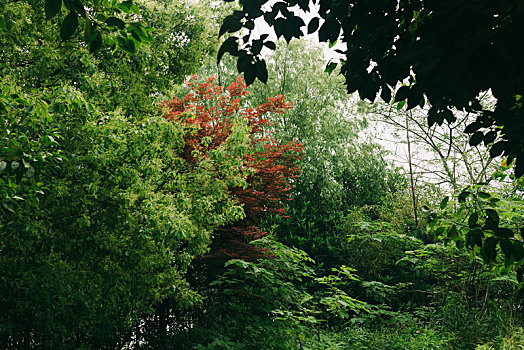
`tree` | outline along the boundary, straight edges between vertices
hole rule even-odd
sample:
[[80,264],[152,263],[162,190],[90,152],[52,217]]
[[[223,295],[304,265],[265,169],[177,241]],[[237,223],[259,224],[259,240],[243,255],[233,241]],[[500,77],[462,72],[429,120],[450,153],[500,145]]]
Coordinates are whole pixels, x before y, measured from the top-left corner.
[[[214,84],[215,77],[199,84],[196,76],[185,82],[191,91],[183,98],[165,102],[166,112],[165,117],[172,121],[182,122],[195,128],[195,132],[187,137],[184,157],[189,163],[209,157],[213,162],[236,161],[230,167],[243,167],[249,174],[244,181],[234,182],[229,173],[219,173],[218,176],[229,182],[230,193],[243,206],[244,220],[216,229],[211,251],[202,258],[213,259],[220,270],[226,259],[239,258],[251,260],[261,257],[260,252],[248,243],[267,234],[260,229],[261,221],[270,214],[285,215],[284,204],[290,197],[291,182],[297,175],[299,169],[295,164],[301,153],[302,146],[294,141],[283,144],[271,137],[269,115],[282,115],[292,108],[292,103],[285,101],[282,95],[267,98],[265,103],[259,105],[255,108],[243,108],[241,100],[248,95],[247,87],[239,77],[226,89]],[[237,137],[232,133],[235,123],[243,124],[249,131],[249,149],[242,150],[242,154],[228,156],[225,160],[217,159],[215,153],[227,139]]]
[[[41,162],[29,163],[36,168],[32,176],[22,163],[16,168],[14,160],[0,173],[2,183],[14,186],[23,196],[9,197],[9,206],[0,212],[0,247],[1,295],[0,338],[7,348],[120,348],[132,338],[135,324],[139,324],[165,299],[174,300],[177,305],[189,305],[199,300],[184,278],[184,274],[192,258],[206,252],[214,228],[239,219],[242,208],[228,194],[226,181],[245,177],[241,169],[230,167],[231,159],[214,164],[205,159],[189,164],[181,156],[185,141],[183,135],[191,129],[182,123],[169,123],[160,117],[152,117],[136,124],[116,113],[105,114],[70,91],[71,95],[61,94],[49,108],[53,112],[61,109],[68,110],[56,123],[69,126],[61,129],[61,138],[56,141],[61,150],[62,161],[44,159],[51,164],[39,170]],[[222,159],[232,158],[236,150],[245,149],[244,138],[239,136],[226,142],[216,153]],[[38,127],[43,125],[36,118],[28,119],[27,124]],[[231,175],[227,180],[218,176],[218,168]],[[52,152],[55,145],[51,133],[48,149]],[[19,167],[25,168],[21,177],[17,171]],[[16,131],[28,126],[24,122]]]
[[[270,97],[263,103],[254,108],[244,107],[247,88],[240,77],[225,89],[214,83],[215,77],[200,82],[195,75],[184,83],[189,90],[183,97],[163,102],[164,118],[176,125],[183,125],[191,130],[184,135],[185,141],[181,156],[188,168],[200,168],[199,164],[208,164],[207,170],[216,180],[217,189],[213,190],[213,183],[207,190],[211,197],[202,198],[202,205],[213,205],[209,198],[222,195],[224,204],[231,202],[237,204],[236,220],[228,222],[221,220],[216,222],[207,251],[188,261],[189,269],[186,276],[192,288],[209,299],[214,299],[213,289],[210,284],[225,269],[223,264],[232,259],[243,259],[250,261],[265,257],[265,249],[249,244],[252,241],[268,235],[260,226],[262,220],[270,214],[284,215],[284,203],[290,199],[290,187],[299,169],[295,164],[301,153],[301,147],[297,142],[280,143],[271,136],[268,114],[285,114],[293,105],[284,100],[283,96]],[[135,332],[135,338],[147,344],[155,344],[160,348],[167,348],[169,335],[178,332],[184,332],[199,324],[208,322],[209,303],[204,303],[204,309],[189,304],[182,308],[177,298],[165,298],[157,306],[155,312],[147,316]],[[227,196],[223,191],[223,184],[227,184]]]
[[[138,4],[143,22],[155,21],[158,31],[149,33],[156,43],[132,54],[104,44],[93,54],[82,40],[74,35],[66,41],[58,39],[60,31],[55,20],[69,15],[59,12],[50,22],[44,18],[40,1],[0,2],[0,60],[2,68],[0,79],[0,276],[0,342],[7,348],[99,349],[120,348],[129,343],[137,327],[166,299],[185,306],[199,302],[199,297],[184,278],[191,259],[206,252],[214,228],[239,218],[243,208],[229,195],[226,180],[215,175],[215,165],[230,174],[229,179],[243,179],[242,168],[227,168],[234,160],[226,158],[245,148],[244,128],[234,128],[237,139],[229,139],[217,152],[223,161],[216,165],[204,160],[189,164],[181,156],[189,126],[182,123],[167,123],[157,105],[188,74],[192,72],[208,51],[204,44],[209,29],[204,12],[196,13],[192,6],[177,1],[165,2],[162,9],[145,1]],[[78,19],[84,29],[87,22]],[[191,64],[179,62],[191,58]],[[157,64],[171,58],[168,64]]]
[[[489,151],[491,156],[505,155],[510,162],[516,159],[515,172],[518,178],[524,174],[524,146],[521,142],[521,136],[524,131],[524,110],[522,99],[524,92],[524,53],[521,45],[515,45],[524,29],[524,4],[509,0],[494,2],[487,0],[472,2],[467,0],[445,1],[415,0],[411,1],[327,0],[314,1],[314,7],[309,0],[286,0],[267,5],[267,0],[257,1],[239,0],[241,7],[223,20],[220,35],[242,31],[242,39],[232,36],[224,41],[218,53],[218,61],[227,52],[237,57],[239,71],[244,73],[248,85],[256,79],[267,82],[267,67],[260,54],[263,47],[274,49],[275,45],[266,33],[258,36],[259,31],[255,28],[255,20],[260,19],[275,30],[277,37],[283,36],[287,41],[304,36],[302,28],[307,26],[298,11],[310,12],[313,17],[307,25],[308,33],[318,32],[319,41],[333,44],[339,40],[345,47],[339,51],[344,57],[340,64],[348,93],[358,91],[361,97],[374,101],[377,95],[389,103],[393,96],[395,102],[407,101],[408,109],[428,102],[431,106],[428,116],[428,125],[455,122],[453,108],[479,113],[477,120],[466,127],[465,132],[473,134],[470,139],[471,145],[496,141]],[[497,100],[494,110],[483,110],[478,100],[480,93],[490,89]],[[393,93],[400,82],[406,84]],[[334,62],[327,67],[333,69]]]

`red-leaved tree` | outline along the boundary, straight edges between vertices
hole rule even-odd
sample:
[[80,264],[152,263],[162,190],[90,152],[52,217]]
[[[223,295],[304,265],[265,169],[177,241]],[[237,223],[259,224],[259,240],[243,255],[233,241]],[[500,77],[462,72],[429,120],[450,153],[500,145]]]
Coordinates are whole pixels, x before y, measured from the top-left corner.
[[230,186],[230,192],[243,206],[245,218],[225,227],[218,227],[214,233],[210,251],[199,259],[201,264],[207,265],[206,271],[214,276],[213,270],[219,271],[227,259],[234,258],[252,260],[262,257],[263,252],[248,242],[267,235],[260,228],[261,220],[267,215],[285,215],[284,202],[289,199],[291,183],[300,171],[295,164],[301,153],[303,147],[294,141],[283,145],[271,136],[272,123],[266,118],[269,113],[282,114],[293,107],[291,103],[284,100],[283,96],[269,97],[267,102],[254,108],[242,107],[242,98],[248,95],[247,87],[240,77],[226,89],[214,83],[215,77],[199,84],[197,76],[185,82],[191,91],[183,98],[165,102],[166,111],[165,116],[168,120],[195,126],[194,131],[187,133],[183,157],[191,165],[202,159],[208,157],[231,136],[234,123],[241,119],[249,128],[249,150],[243,154],[241,165],[250,171],[243,186]]

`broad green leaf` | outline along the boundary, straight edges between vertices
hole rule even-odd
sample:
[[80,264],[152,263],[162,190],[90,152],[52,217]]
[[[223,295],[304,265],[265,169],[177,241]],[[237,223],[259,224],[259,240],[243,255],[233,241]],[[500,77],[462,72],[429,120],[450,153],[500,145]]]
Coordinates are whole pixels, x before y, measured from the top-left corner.
[[105,22],[108,26],[115,27],[121,29],[125,29],[125,22],[122,20],[116,17],[108,17]]
[[471,214],[468,220],[468,225],[471,229],[472,228],[477,225],[478,219],[478,214],[479,213],[475,212]]
[[458,237],[458,231],[455,224],[453,224],[449,229],[448,227],[447,236],[448,238],[453,240],[454,239]]
[[133,4],[130,7],[131,12],[132,12],[137,15],[140,15],[140,11],[137,5]]
[[84,40],[87,44],[88,43],[91,41],[92,29],[92,24],[90,19],[88,18],[85,19],[84,28]]
[[331,74],[336,67],[337,67],[337,63],[335,62],[330,62],[326,67],[324,71],[328,73],[329,74]]
[[440,205],[440,209],[444,209],[447,205],[449,201],[449,196],[447,196],[441,201]]
[[481,191],[479,191],[478,194],[479,197],[483,199],[487,199],[491,197],[491,195],[489,193]]

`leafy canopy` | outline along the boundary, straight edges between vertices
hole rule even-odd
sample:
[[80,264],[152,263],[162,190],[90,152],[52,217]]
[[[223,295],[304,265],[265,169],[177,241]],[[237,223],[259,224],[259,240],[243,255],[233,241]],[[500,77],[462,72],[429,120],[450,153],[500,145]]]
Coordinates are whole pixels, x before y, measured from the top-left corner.
[[[286,0],[268,4],[267,0],[250,1],[239,0],[241,7],[223,20],[220,34],[240,32],[243,38],[232,36],[224,41],[218,53],[218,61],[226,52],[238,58],[237,66],[249,85],[257,78],[263,82],[267,81],[267,68],[261,56],[262,47],[274,49],[275,45],[266,34],[260,35],[254,24],[256,20],[262,20],[273,29],[278,37],[282,36],[288,41],[305,36],[304,27],[309,34],[317,32],[320,41],[329,43],[342,42],[345,47],[337,51],[345,57],[340,63],[348,93],[358,91],[360,97],[374,101],[378,94],[384,101],[407,101],[408,109],[429,102],[432,106],[428,116],[429,125],[456,121],[452,109],[480,112],[477,120],[465,129],[465,133],[472,133],[472,144],[488,139],[490,143],[495,142],[490,151],[491,156],[505,155],[509,161],[516,159],[516,176],[524,175],[524,147],[521,141],[524,124],[522,101],[524,86],[524,53],[521,45],[516,45],[524,28],[524,3],[507,0],[495,2],[483,0],[473,2],[466,0],[441,1],[429,0],[397,1],[343,0]],[[490,89],[497,100],[494,110],[483,110],[478,100],[479,93]],[[313,17],[306,26],[304,12],[312,13]],[[395,87],[400,83],[407,83],[394,92]],[[332,71],[334,64],[328,66]]]

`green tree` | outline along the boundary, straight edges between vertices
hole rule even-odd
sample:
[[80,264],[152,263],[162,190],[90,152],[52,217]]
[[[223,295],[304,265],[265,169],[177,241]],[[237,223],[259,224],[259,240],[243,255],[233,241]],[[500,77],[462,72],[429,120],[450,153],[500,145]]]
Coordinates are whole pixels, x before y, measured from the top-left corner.
[[[229,196],[227,181],[216,176],[215,166],[223,166],[233,177],[246,175],[234,163],[213,164],[207,159],[190,165],[180,156],[189,128],[183,124],[166,123],[157,104],[175,89],[177,83],[198,66],[198,62],[214,47],[203,45],[212,26],[205,19],[209,13],[176,1],[161,3],[141,2],[137,4],[144,22],[154,24],[158,29],[147,34],[154,43],[133,54],[120,50],[114,52],[110,42],[103,43],[94,54],[83,40],[74,34],[67,41],[58,39],[61,30],[57,21],[66,21],[71,9],[64,9],[49,21],[45,19],[41,1],[0,3],[0,29],[2,73],[0,80],[0,282],[0,342],[8,348],[37,348],[60,349],[83,348],[121,348],[132,341],[136,325],[153,313],[158,304],[168,297],[181,306],[197,303],[200,298],[183,278],[192,257],[206,252],[213,228],[241,218],[243,209]],[[218,153],[226,159],[245,147],[241,136],[227,141]],[[78,23],[84,28],[94,13],[90,12]],[[240,126],[235,134],[247,132]]]

